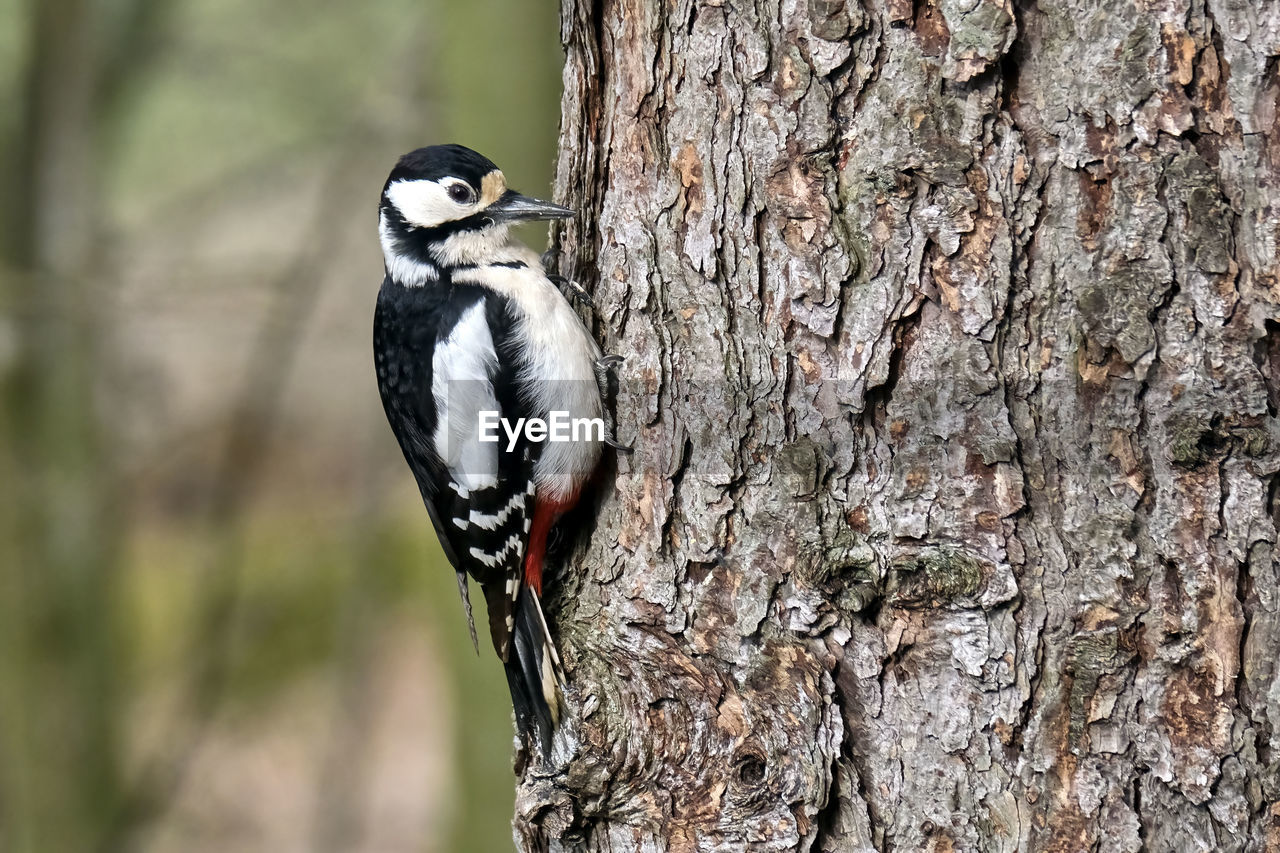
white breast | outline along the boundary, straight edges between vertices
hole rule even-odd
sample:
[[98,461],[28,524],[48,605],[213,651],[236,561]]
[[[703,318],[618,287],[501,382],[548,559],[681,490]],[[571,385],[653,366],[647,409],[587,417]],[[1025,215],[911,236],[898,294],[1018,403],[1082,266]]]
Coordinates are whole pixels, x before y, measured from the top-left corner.
[[[538,416],[546,418],[553,411],[567,412],[570,418],[603,418],[603,406],[594,370],[601,351],[569,304],[542,271],[537,254],[523,247],[508,247],[512,257],[503,260],[522,260],[527,266],[520,268],[490,266],[457,272],[454,280],[481,285],[508,297],[516,307],[521,325],[516,338],[526,342],[524,354],[527,366],[522,379],[535,389],[534,407]],[[544,448],[535,472],[538,488],[552,497],[565,497],[595,469],[602,451],[599,441],[548,442]]]

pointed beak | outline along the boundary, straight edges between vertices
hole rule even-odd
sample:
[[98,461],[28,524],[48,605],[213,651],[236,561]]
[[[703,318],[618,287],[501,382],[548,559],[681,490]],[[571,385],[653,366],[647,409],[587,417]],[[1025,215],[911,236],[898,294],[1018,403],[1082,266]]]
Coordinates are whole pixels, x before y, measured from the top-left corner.
[[563,219],[575,216],[575,212],[571,209],[549,202],[525,196],[510,190],[483,212],[496,221],[507,222]]

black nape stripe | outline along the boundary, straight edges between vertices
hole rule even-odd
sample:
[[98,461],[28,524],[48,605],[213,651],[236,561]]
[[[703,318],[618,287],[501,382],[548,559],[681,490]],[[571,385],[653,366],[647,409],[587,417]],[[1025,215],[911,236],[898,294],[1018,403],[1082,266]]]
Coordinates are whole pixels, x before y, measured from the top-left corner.
[[526,268],[527,264],[524,261],[518,260],[498,262],[490,264],[490,266],[507,267],[505,268],[519,269]]

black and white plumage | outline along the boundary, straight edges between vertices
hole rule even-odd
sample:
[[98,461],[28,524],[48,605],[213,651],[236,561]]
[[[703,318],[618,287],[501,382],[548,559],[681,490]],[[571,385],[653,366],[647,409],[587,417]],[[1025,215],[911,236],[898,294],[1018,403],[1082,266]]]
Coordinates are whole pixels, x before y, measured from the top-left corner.
[[521,734],[537,728],[545,754],[560,714],[562,671],[540,604],[543,561],[550,526],[575,503],[601,459],[600,441],[536,442],[523,436],[511,450],[504,432],[497,443],[480,441],[479,415],[496,411],[509,422],[566,412],[570,418],[604,418],[597,378],[602,354],[585,327],[544,271],[537,254],[507,236],[514,221],[568,217],[573,211],[509,191],[503,175],[491,161],[460,145],[421,148],[401,158],[382,188],[379,229],[386,270],[375,312],[374,347],[378,384],[386,415],[415,478],[443,548],[458,575],[459,587],[475,639],[466,576],[476,579],[486,600],[491,640],[506,669]]

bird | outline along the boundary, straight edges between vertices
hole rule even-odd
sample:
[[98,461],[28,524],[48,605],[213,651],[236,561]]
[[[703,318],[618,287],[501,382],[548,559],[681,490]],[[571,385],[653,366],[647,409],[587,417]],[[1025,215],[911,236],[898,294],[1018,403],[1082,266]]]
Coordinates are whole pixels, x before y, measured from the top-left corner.
[[[448,144],[420,148],[401,156],[385,181],[379,203],[379,236],[385,268],[374,314],[373,343],[377,385],[387,420],[413,475],[445,556],[454,569],[473,645],[478,649],[467,578],[477,582],[486,603],[490,639],[505,669],[520,737],[537,739],[545,757],[564,712],[565,674],[541,604],[548,538],[557,520],[577,503],[600,466],[605,440],[605,403],[602,377],[612,364],[534,252],[508,234],[513,223],[571,218],[573,210],[508,189],[503,172],[488,158],[462,145]],[[587,425],[583,432],[561,442],[548,435],[557,420]]]

